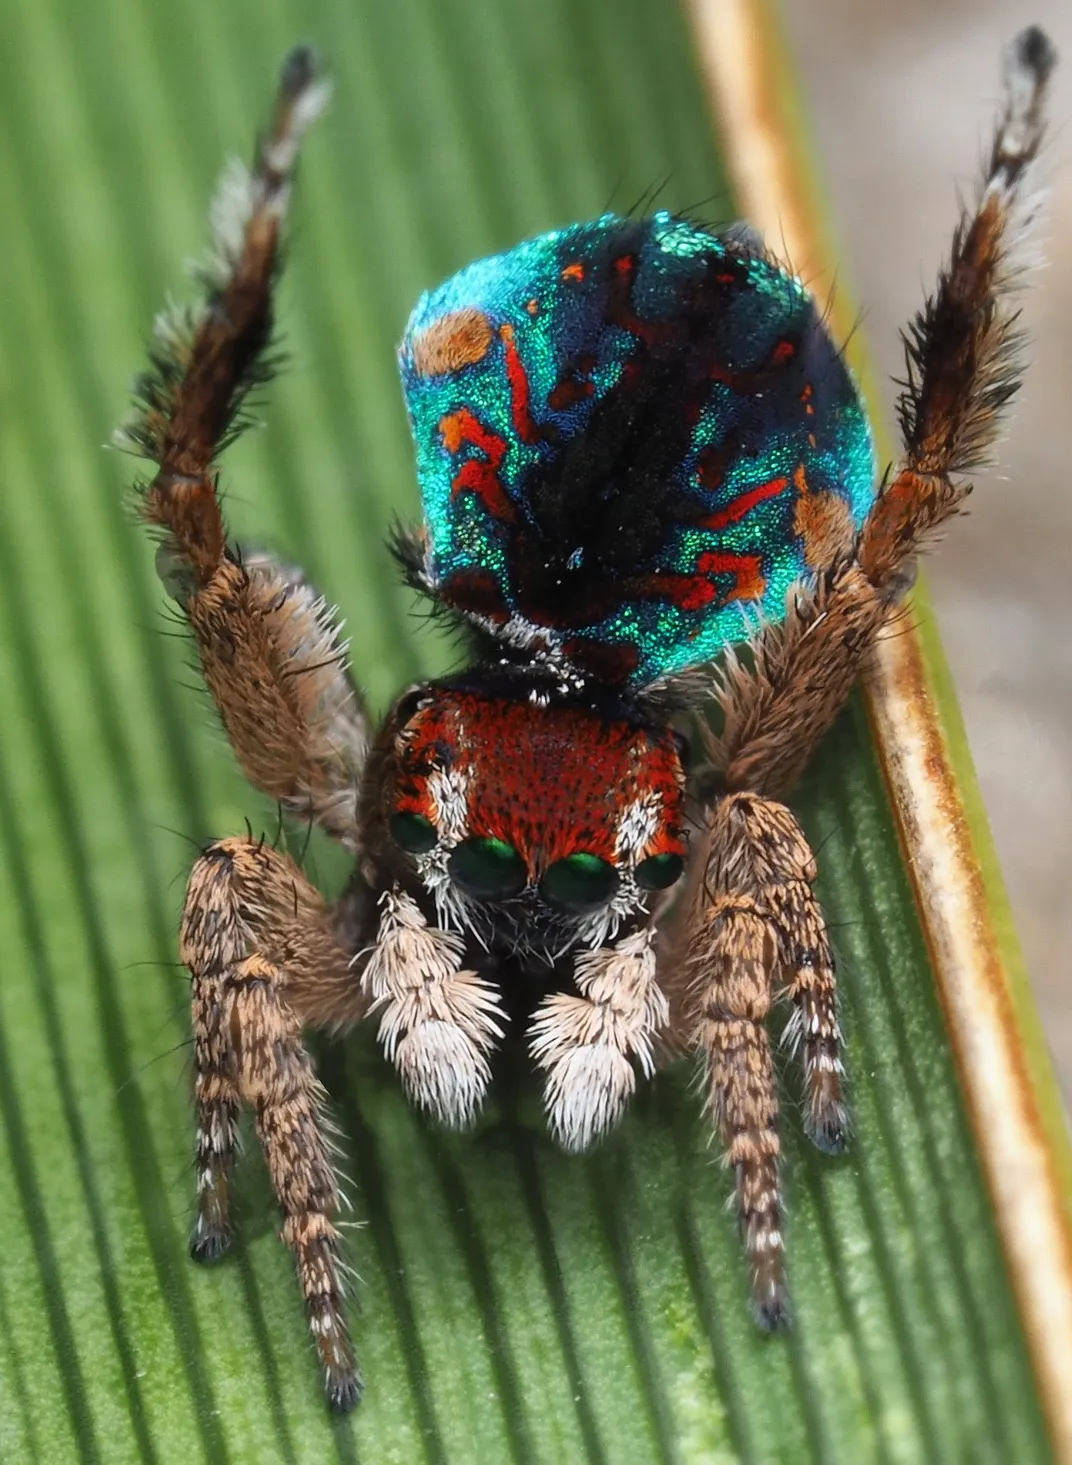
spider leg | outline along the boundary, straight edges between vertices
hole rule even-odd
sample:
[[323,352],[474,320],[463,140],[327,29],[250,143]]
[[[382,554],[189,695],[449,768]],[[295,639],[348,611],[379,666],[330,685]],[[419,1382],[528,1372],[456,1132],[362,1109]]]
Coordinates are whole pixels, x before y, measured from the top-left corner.
[[830,1151],[842,1148],[846,1131],[834,973],[823,921],[811,889],[816,863],[795,818],[784,805],[749,794],[730,794],[715,805],[701,851],[673,1005],[677,1041],[703,1057],[705,1098],[734,1170],[739,1221],[752,1269],[752,1288],[757,1317],[764,1327],[777,1328],[788,1320],[780,1177],[779,1107],[770,1041],[765,1024],[773,999],[783,987],[796,1007],[792,1028],[803,1043],[807,1128],[814,1141]]
[[776,982],[784,978],[795,1011],[789,1034],[803,1045],[807,1131],[823,1149],[841,1149],[846,1129],[833,964],[825,926],[812,889],[815,861],[791,812],[771,799],[792,785],[847,698],[866,654],[907,586],[912,558],[970,491],[958,476],[985,462],[996,438],[1002,410],[1018,386],[1020,345],[1013,299],[1016,246],[1033,212],[1025,184],[1042,140],[1042,99],[1055,56],[1043,33],[1031,28],[1016,38],[1005,59],[1005,102],[975,207],[963,216],[954,235],[950,261],[907,335],[908,378],[899,408],[905,451],[848,554],[832,550],[814,576],[791,592],[786,620],[761,631],[743,656],[727,656],[717,691],[725,719],[711,750],[725,793],[713,804],[685,949],[683,1002],[674,1013],[676,1034],[705,1055],[707,1100],[735,1169],[741,1226],[753,1268],[753,1293],[760,1322],[775,1327],[787,1317],[779,1177],[778,1107],[769,1042],[764,1026]]
[[813,857],[795,820],[786,806],[769,802],[765,810],[784,816],[800,843],[802,859],[795,855],[783,878],[767,888],[766,896],[771,910],[775,913],[782,940],[782,970],[787,980],[786,991],[794,1010],[785,1037],[803,1064],[805,1103],[803,1120],[805,1131],[818,1148],[834,1155],[845,1148],[849,1124],[842,1083],[841,1032],[838,1016],[836,973],[826,924],[812,886],[817,872]]
[[241,767],[249,780],[301,821],[311,819],[354,851],[359,845],[358,790],[372,736],[369,722],[347,666],[345,649],[331,610],[297,570],[280,565],[265,554],[228,559],[204,590],[190,597],[184,606],[195,637],[205,680],[214,698]]
[[332,1407],[345,1411],[359,1401],[361,1382],[343,1308],[340,1239],[333,1221],[341,1200],[323,1108],[324,1094],[300,1039],[303,1024],[345,1027],[360,1019],[368,1005],[351,966],[350,950],[340,943],[332,911],[289,858],[252,838],[234,838],[209,845],[191,872],[181,932],[181,954],[192,978],[198,1183],[197,1217],[190,1247],[195,1260],[212,1261],[223,1255],[231,1240],[230,1193],[239,1106],[250,1105],[283,1219],[281,1235],[293,1256]]
[[282,73],[273,125],[258,147],[252,169],[229,168],[213,209],[215,237],[212,261],[199,272],[208,298],[199,310],[161,315],[151,356],[152,368],[137,384],[139,410],[120,438],[158,466],[139,503],[143,519],[162,533],[157,569],[191,625],[203,672],[240,763],[249,780],[300,818],[313,818],[352,847],[358,843],[354,793],[369,741],[367,717],[345,667],[345,648],[332,612],[298,572],[286,569],[265,555],[244,556],[228,542],[217,493],[216,458],[243,427],[242,409],[249,392],[272,375],[273,288],[280,269],[280,234],[301,135],[327,102],[327,89],[308,50],[298,49],[288,58]]
[[885,485],[864,527],[856,557],[871,582],[883,590],[897,589],[903,563],[939,525],[957,510],[971,489],[957,477],[989,462],[1001,424],[1001,412],[1021,385],[1023,336],[1014,299],[1024,265],[1023,240],[1038,210],[1041,195],[1031,191],[1031,173],[1044,137],[1043,96],[1057,56],[1043,32],[1033,26],[1017,36],[1004,57],[1004,103],[978,192],[976,208],[963,213],[954,235],[949,264],[940,272],[936,288],[912,322],[905,337],[906,378],[898,409],[905,454],[895,476]]
[[537,1007],[531,1027],[530,1050],[536,1065],[546,1072],[545,1101],[551,1133],[569,1151],[585,1150],[617,1122],[636,1086],[635,1060],[649,1077],[655,1070],[654,1041],[666,1027],[670,1009],[656,978],[655,926],[648,926],[606,947],[585,953],[577,959],[574,977],[577,992],[548,995]]
[[881,490],[852,551],[821,566],[813,582],[802,583],[791,592],[786,620],[759,633],[745,658],[728,658],[717,694],[725,713],[723,731],[712,751],[727,788],[779,794],[793,784],[848,695],[867,652],[909,583],[914,557],[971,491],[959,476],[989,461],[1006,405],[1019,385],[1022,340],[1015,301],[1021,245],[1036,210],[1029,183],[1044,131],[1043,100],[1056,55],[1042,31],[1032,27],[1016,37],[1005,57],[1005,100],[974,207],[963,214],[955,232],[949,262],[906,335],[907,381],[898,407],[905,449],[900,464]]

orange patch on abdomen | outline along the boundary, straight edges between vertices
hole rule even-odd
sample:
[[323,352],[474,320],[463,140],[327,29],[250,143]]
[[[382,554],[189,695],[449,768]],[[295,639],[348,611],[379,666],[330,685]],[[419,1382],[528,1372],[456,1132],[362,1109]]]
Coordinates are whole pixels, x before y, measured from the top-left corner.
[[821,568],[848,553],[855,539],[856,527],[849,504],[838,495],[830,491],[812,492],[808,485],[803,466],[799,465],[792,477],[800,495],[794,510],[794,532],[802,540],[806,565],[812,569]]
[[484,359],[494,338],[493,328],[486,315],[473,306],[444,315],[415,338],[410,349],[415,370],[422,376],[451,374]]

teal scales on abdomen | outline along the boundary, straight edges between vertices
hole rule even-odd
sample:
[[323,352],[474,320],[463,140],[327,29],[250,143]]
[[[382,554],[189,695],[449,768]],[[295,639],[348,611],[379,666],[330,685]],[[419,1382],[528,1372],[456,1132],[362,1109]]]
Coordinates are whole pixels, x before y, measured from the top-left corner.
[[469,266],[420,299],[399,350],[426,518],[425,584],[454,609],[510,635],[541,638],[584,674],[633,690],[706,660],[750,635],[758,617],[781,619],[789,586],[849,547],[876,494],[875,455],[861,397],[810,295],[739,227],[715,234],[692,221],[662,211],[647,218],[604,217],[549,233]]

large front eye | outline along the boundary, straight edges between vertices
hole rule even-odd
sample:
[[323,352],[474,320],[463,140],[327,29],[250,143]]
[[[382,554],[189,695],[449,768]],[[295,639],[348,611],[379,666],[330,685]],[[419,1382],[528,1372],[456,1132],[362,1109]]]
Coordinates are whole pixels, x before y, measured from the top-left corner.
[[519,893],[527,882],[527,870],[521,855],[507,842],[491,837],[476,837],[465,840],[454,848],[448,863],[448,871],[453,882],[465,893],[477,898],[503,898]]
[[551,903],[572,911],[584,911],[598,908],[611,899],[619,884],[619,877],[615,868],[607,861],[592,853],[578,852],[555,862],[546,871],[540,885],[541,894]]
[[429,819],[419,813],[402,811],[397,811],[389,817],[388,825],[391,836],[400,847],[410,853],[426,853],[436,845],[438,837],[435,827]]
[[666,889],[677,881],[684,868],[684,860],[681,855],[668,852],[651,856],[640,862],[635,871],[636,882],[641,888],[649,890],[659,890]]

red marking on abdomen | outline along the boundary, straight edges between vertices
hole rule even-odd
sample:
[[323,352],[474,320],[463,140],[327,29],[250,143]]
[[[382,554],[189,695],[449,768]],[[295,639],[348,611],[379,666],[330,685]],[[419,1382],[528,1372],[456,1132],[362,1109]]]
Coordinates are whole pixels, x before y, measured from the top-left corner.
[[757,504],[780,494],[787,488],[789,480],[783,475],[745,491],[728,504],[698,522],[697,527],[706,530],[716,531],[737,522],[747,515]]
[[757,368],[749,370],[733,370],[718,362],[712,363],[708,370],[710,379],[721,384],[742,395],[754,395],[766,385],[772,372],[788,365],[797,356],[797,343],[788,338],[782,338],[776,343],[766,361]]
[[441,417],[438,426],[445,447],[450,454],[456,454],[463,445],[470,444],[485,454],[491,466],[497,469],[505,456],[506,444],[502,438],[484,426],[468,408],[464,407]]
[[[710,551],[699,554],[693,574],[684,575],[661,572],[644,577],[635,587],[635,592],[647,597],[667,599],[683,611],[699,611],[712,604],[720,606],[737,599],[758,599],[763,595],[766,585],[761,556],[724,551]],[[734,576],[734,585],[724,594],[711,577],[727,574]]]
[[629,587],[646,598],[668,600],[680,609],[687,611],[697,611],[712,603],[718,596],[717,586],[703,578],[701,574],[681,575],[665,572],[659,572],[644,577]]
[[607,315],[608,322],[625,330],[644,343],[654,344],[661,334],[665,335],[667,326],[663,323],[645,321],[635,311],[632,300],[632,289],[635,277],[636,260],[634,255],[628,254],[619,257],[612,262],[615,276],[608,304]]
[[513,326],[507,323],[500,327],[500,334],[504,343],[506,371],[511,393],[511,412],[515,428],[521,440],[526,443],[533,443],[539,440],[539,433],[531,414],[531,395],[527,374],[517,349]]
[[512,524],[516,521],[516,509],[503,488],[500,478],[488,463],[472,458],[463,465],[452,481],[452,497],[468,490],[476,494],[492,517],[501,522]]
[[499,521],[510,523],[516,522],[516,509],[504,490],[498,472],[506,452],[506,444],[502,438],[485,427],[469,409],[463,407],[440,418],[439,430],[448,452],[453,456],[467,443],[485,455],[485,459],[472,458],[463,463],[452,481],[452,498],[467,490],[475,493],[492,516]]
[[731,552],[708,551],[700,555],[697,561],[697,572],[704,575],[731,574],[735,577],[735,584],[729,593],[723,597],[721,603],[725,604],[737,599],[760,599],[766,588],[766,579],[762,572],[762,557],[758,555],[739,554]]

